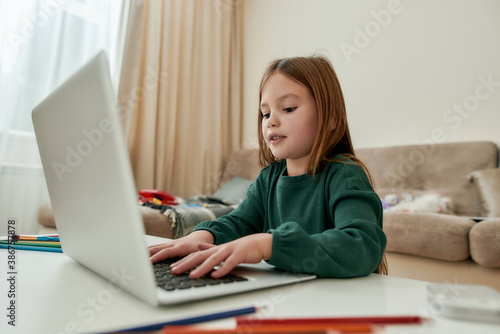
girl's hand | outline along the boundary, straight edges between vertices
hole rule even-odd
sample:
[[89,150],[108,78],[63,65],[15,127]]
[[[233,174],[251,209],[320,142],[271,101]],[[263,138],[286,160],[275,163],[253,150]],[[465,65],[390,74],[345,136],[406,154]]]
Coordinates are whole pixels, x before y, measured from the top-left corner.
[[213,234],[207,231],[201,230],[192,233],[187,236],[161,244],[155,245],[148,247],[148,250],[151,256],[150,261],[154,263],[161,261],[168,258],[177,257],[182,257],[186,255],[190,254],[199,250],[198,243],[213,244],[214,240]]
[[171,265],[172,273],[177,274],[181,274],[196,267],[189,275],[193,278],[199,278],[212,271],[214,268],[222,263],[220,267],[211,274],[211,278],[218,278],[227,274],[240,263],[258,263],[264,259],[266,260],[271,257],[272,241],[272,234],[266,233],[260,233],[251,235],[217,246],[207,243],[198,243],[198,252],[191,252],[191,254]]

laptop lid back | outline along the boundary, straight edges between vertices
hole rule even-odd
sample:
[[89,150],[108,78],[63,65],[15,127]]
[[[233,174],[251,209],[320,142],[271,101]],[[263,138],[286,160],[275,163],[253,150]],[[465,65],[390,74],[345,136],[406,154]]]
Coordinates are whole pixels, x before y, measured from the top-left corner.
[[144,240],[144,229],[137,205],[137,195],[113,90],[111,84],[105,52],[100,52],[37,106],[33,110],[32,117],[48,189],[63,252],[81,264],[112,281],[131,293],[153,305],[157,304],[156,289],[150,261]]

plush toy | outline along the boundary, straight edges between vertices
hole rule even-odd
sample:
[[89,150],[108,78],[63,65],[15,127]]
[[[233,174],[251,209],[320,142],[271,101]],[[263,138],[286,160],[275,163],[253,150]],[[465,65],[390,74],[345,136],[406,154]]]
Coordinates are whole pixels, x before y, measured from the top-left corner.
[[448,197],[444,197],[436,193],[429,193],[414,198],[409,194],[404,194],[404,196],[400,196],[397,194],[391,194],[386,196],[382,202],[385,210],[391,212],[417,212],[438,213],[453,214],[453,205],[451,199]]
[[384,211],[385,210],[397,205],[401,202],[405,201],[409,201],[413,200],[411,194],[405,193],[400,194],[402,195],[395,193],[391,194],[387,194],[381,201],[383,206]]
[[385,198],[381,198],[382,206],[383,206],[383,210],[386,210],[392,207],[394,205],[390,203],[392,202],[387,201]]

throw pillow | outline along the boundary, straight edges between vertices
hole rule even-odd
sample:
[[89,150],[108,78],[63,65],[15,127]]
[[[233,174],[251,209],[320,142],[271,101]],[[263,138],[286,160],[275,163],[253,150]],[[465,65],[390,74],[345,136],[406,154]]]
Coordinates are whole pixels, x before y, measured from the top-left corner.
[[476,190],[481,206],[481,215],[484,217],[500,217],[500,171],[499,167],[494,169],[487,169],[473,172],[469,175],[469,179],[473,184]]
[[250,186],[253,182],[253,181],[243,178],[237,176],[233,178],[221,188],[208,198],[213,199],[219,200],[224,203],[237,204],[241,203],[246,197],[246,191]]

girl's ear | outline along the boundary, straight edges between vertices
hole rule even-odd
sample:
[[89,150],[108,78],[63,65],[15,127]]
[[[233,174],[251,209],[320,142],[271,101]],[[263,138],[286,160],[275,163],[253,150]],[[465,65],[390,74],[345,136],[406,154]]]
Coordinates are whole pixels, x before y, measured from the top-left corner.
[[329,123],[329,130],[332,131],[336,128],[337,124],[337,120],[334,118],[332,118]]

